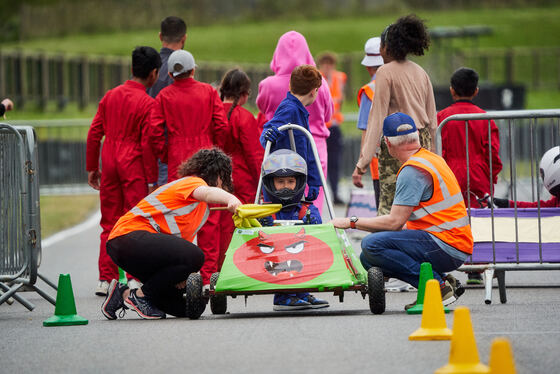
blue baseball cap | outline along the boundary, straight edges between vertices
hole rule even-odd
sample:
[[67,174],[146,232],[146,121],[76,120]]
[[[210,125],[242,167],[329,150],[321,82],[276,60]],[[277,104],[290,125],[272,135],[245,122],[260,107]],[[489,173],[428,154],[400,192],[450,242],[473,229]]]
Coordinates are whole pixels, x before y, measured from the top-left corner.
[[[406,135],[417,131],[417,129],[413,119],[408,115],[400,112],[396,112],[386,117],[383,122],[383,136],[390,137]],[[397,129],[402,125],[409,125],[412,127],[399,130]]]

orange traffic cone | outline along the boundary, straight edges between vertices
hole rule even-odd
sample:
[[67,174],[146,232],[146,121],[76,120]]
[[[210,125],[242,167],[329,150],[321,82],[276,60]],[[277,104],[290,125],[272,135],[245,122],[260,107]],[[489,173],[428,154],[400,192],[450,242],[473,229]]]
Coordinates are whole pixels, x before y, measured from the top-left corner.
[[506,338],[497,338],[493,340],[490,353],[489,364],[490,369],[492,374],[516,374],[515,366],[511,346],[509,342]]
[[442,301],[440,287],[438,281],[434,279],[426,281],[426,285],[421,323],[421,327],[414,332],[409,336],[409,340],[447,340],[451,339],[452,331],[446,327],[446,323],[444,309]]
[[449,363],[435,371],[435,374],[451,374],[462,373],[467,374],[490,373],[489,367],[481,363],[479,357],[471,321],[468,307],[457,307],[454,312],[453,335],[451,341]]

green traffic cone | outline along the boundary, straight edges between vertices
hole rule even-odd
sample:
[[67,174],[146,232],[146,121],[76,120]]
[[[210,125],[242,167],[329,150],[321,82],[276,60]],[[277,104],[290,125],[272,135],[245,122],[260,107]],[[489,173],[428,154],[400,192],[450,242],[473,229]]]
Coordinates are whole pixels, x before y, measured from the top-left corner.
[[[425,293],[426,282],[431,279],[433,279],[433,272],[432,268],[431,263],[427,262],[421,263],[419,282],[417,296],[417,300],[415,305],[407,310],[406,311],[407,314],[422,314],[423,310],[423,306]],[[444,312],[449,314],[449,310],[444,306]]]
[[126,275],[126,273],[122,268],[118,267],[119,275],[119,283],[124,284],[122,285],[127,285],[128,281]]
[[69,274],[60,274],[59,276],[57,296],[56,299],[55,314],[43,322],[43,326],[59,326],[80,325],[84,325],[88,323],[88,320],[78,315],[76,309],[70,276]]

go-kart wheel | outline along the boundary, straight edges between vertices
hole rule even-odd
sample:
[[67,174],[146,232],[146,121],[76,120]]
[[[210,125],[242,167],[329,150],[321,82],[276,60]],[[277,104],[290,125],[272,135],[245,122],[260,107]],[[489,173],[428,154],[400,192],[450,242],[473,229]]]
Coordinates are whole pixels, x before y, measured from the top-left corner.
[[[223,295],[212,295],[210,298],[210,304],[211,310],[213,314],[225,314],[227,310],[227,296]],[[210,286],[214,291],[219,276],[219,272],[217,272],[212,274],[210,281]]]
[[370,309],[373,314],[382,314],[385,310],[386,305],[385,302],[384,277],[381,269],[377,267],[371,267],[368,271],[368,289],[369,301]]
[[202,295],[202,279],[199,273],[191,273],[187,279],[186,288],[186,316],[191,319],[198,319],[204,311],[206,305],[206,301]]

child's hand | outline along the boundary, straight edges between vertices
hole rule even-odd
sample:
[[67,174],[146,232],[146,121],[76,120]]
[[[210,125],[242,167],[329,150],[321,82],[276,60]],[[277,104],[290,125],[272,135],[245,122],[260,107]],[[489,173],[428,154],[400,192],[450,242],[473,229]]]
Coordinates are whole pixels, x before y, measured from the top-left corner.
[[263,226],[273,226],[273,220],[272,216],[268,216],[260,218],[258,220],[261,224]]
[[308,192],[306,198],[307,201],[312,201],[316,200],[319,194],[319,187],[317,186],[309,186]]
[[271,143],[275,143],[277,140],[282,134],[277,128],[273,127],[272,127],[266,131],[264,135],[264,139],[271,142]]

